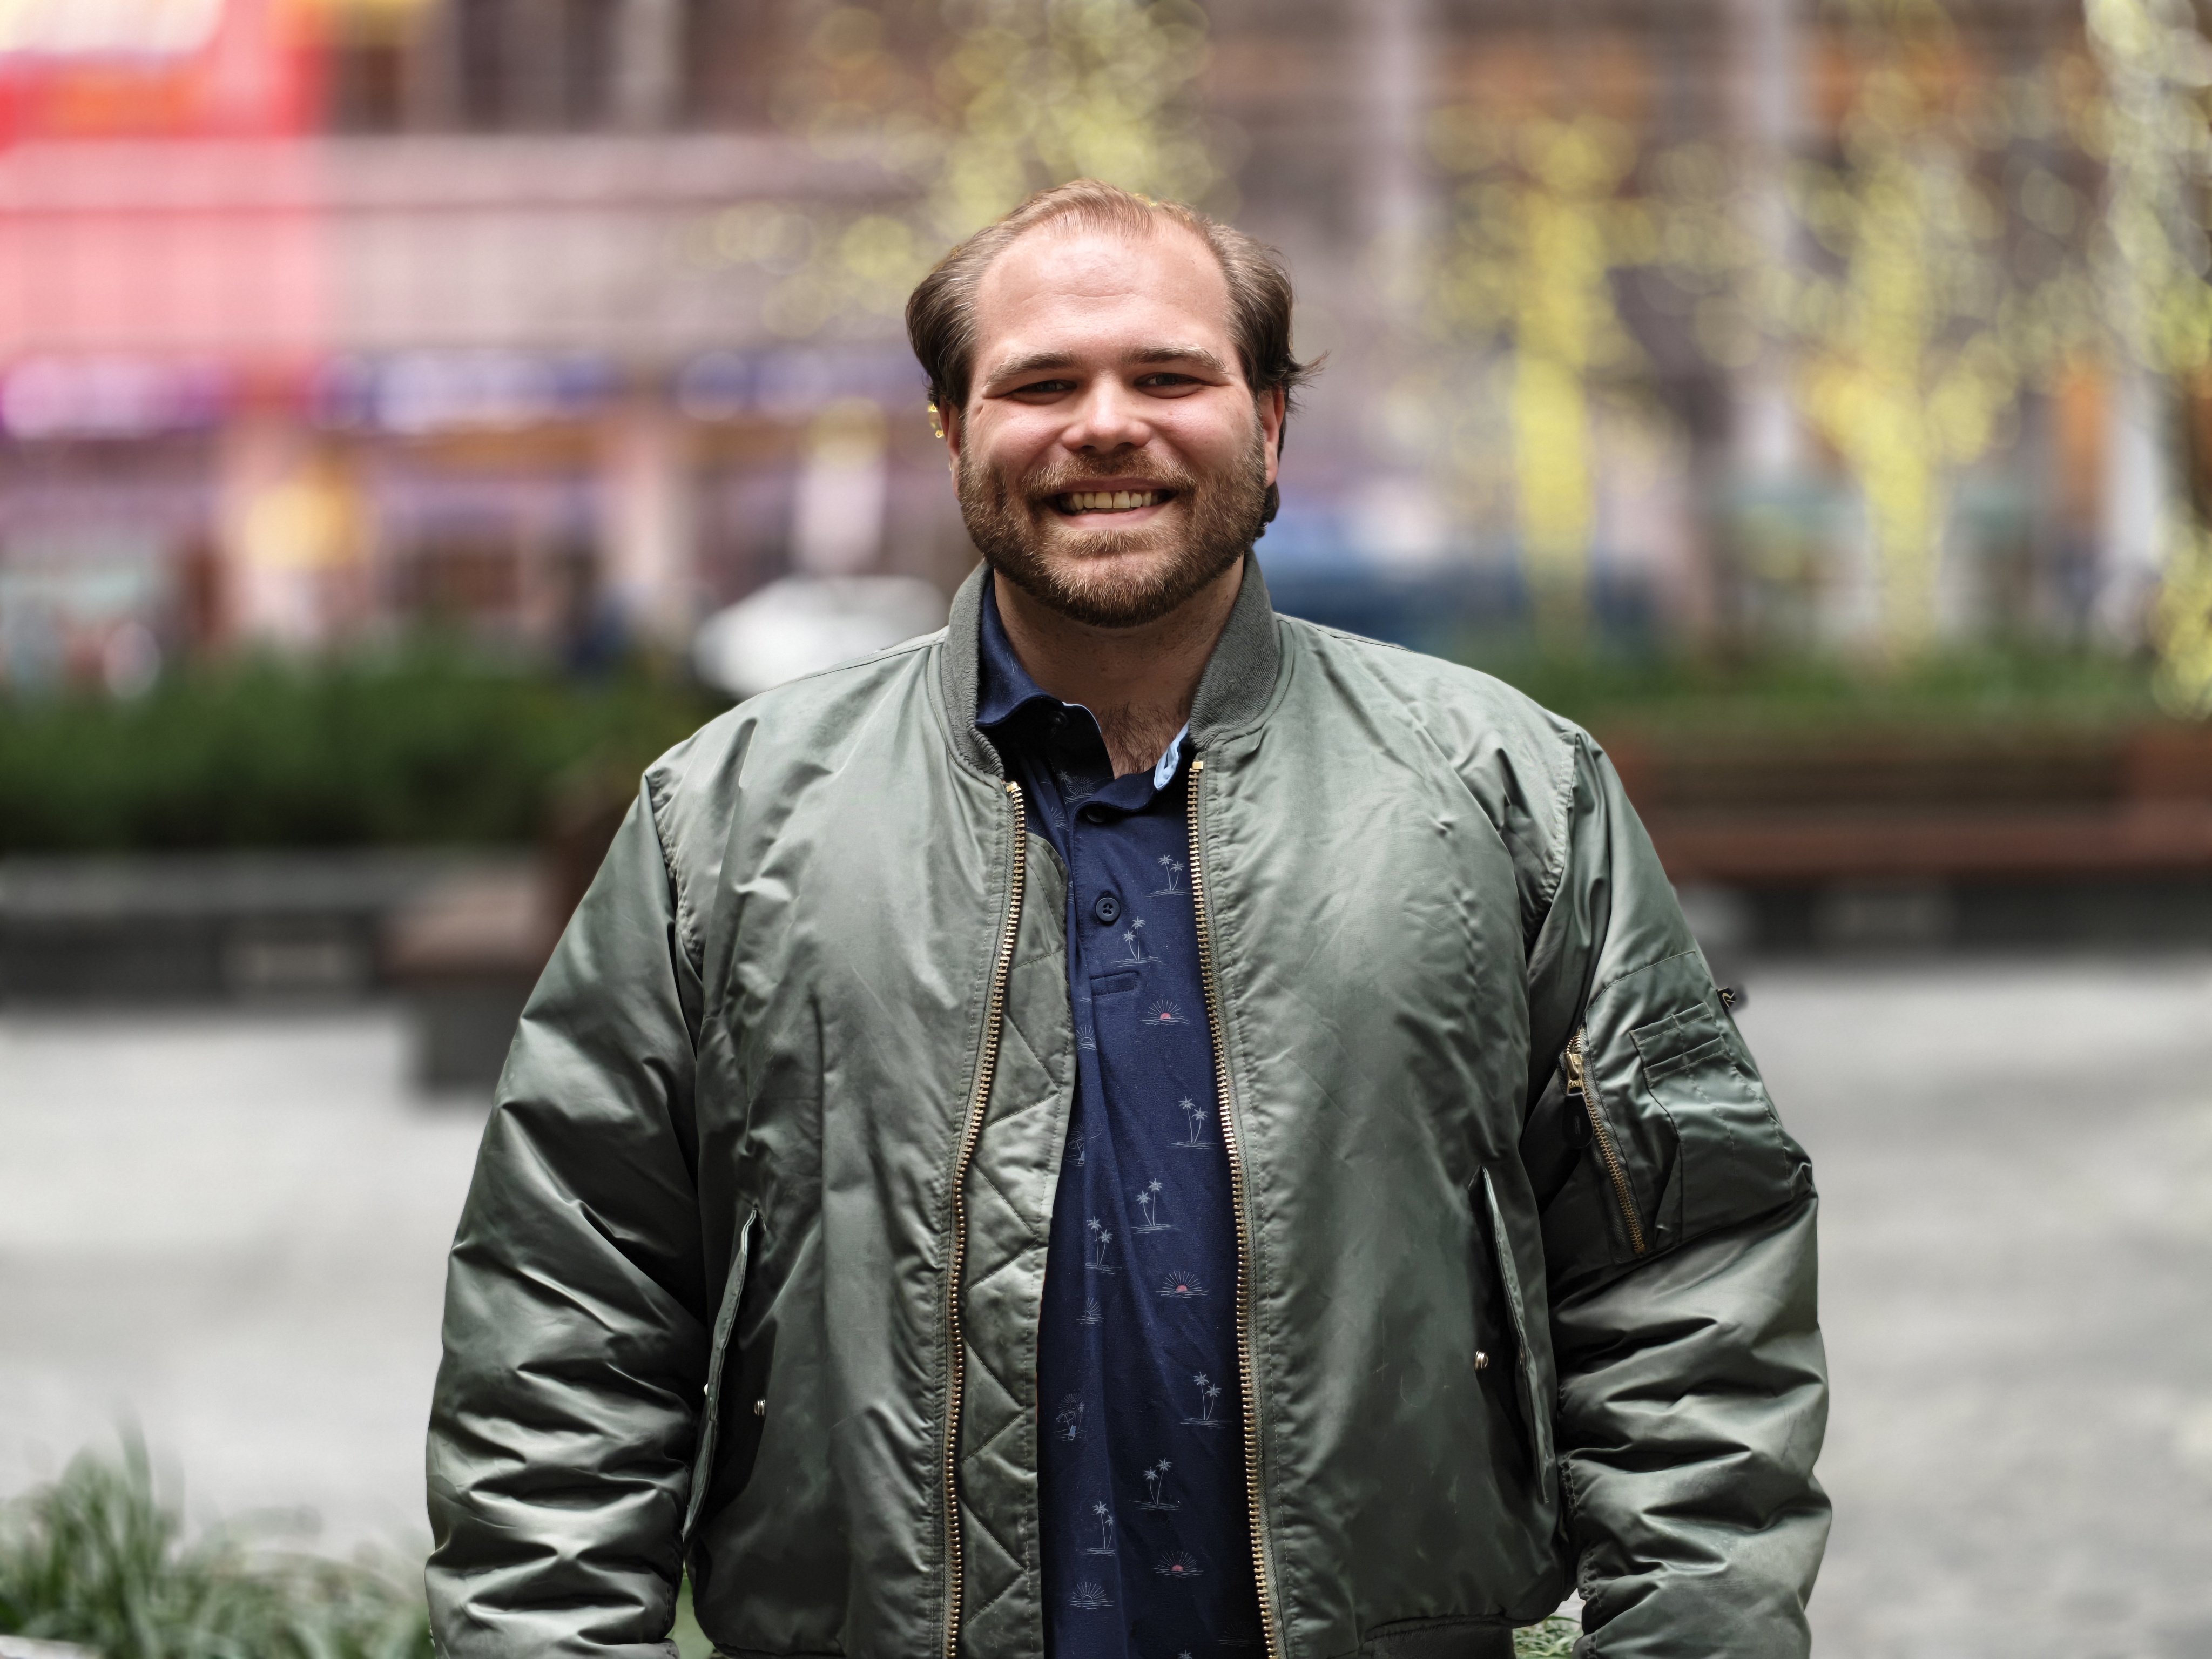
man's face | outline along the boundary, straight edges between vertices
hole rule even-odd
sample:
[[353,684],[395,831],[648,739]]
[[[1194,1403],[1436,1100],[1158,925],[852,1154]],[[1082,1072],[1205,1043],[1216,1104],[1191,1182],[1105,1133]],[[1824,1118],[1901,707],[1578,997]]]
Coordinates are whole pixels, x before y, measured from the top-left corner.
[[1018,240],[987,270],[976,293],[975,376],[967,405],[946,426],[966,527],[991,567],[1045,605],[1079,622],[1108,629],[1139,626],[1169,614],[1240,559],[1261,530],[1265,489],[1274,481],[1282,398],[1273,393],[1256,409],[1234,349],[1227,283],[1205,244],[1180,228],[1164,223],[1141,235],[1046,227]]

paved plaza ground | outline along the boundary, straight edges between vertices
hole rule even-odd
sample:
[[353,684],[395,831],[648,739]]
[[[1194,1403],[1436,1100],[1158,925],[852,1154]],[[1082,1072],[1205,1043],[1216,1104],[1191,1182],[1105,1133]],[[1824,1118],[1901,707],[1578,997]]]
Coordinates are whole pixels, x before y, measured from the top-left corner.
[[[2185,1659],[2212,1650],[2212,959],[1768,966],[1742,1020],[1788,1120],[1814,1153],[1823,1193],[1823,1296],[1836,1398],[1823,1474],[1838,1506],[1835,1536],[1814,1607],[1818,1651],[1832,1659]],[[323,1517],[327,1547],[373,1540],[420,1549],[420,1434],[435,1358],[442,1259],[481,1126],[481,1102],[411,1097],[397,1017],[362,1012],[153,1017],[0,1016],[0,1494],[52,1474],[71,1451],[137,1421],[203,1514],[309,1505]]]

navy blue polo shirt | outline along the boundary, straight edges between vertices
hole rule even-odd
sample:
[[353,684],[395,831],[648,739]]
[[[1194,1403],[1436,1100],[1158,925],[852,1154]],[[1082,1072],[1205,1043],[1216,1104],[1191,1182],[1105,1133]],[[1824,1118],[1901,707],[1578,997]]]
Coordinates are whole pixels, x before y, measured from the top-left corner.
[[1068,972],[1078,1043],[1077,1085],[1052,1219],[1039,1335],[1042,1556],[1049,1659],[1199,1659],[1262,1646],[1245,1499],[1244,1429],[1236,1344],[1236,1234],[1188,873],[1187,726],[1152,770],[1115,778],[1094,716],[1039,690],[1010,647],[988,583],[983,599],[978,726],[993,740],[1067,872]]

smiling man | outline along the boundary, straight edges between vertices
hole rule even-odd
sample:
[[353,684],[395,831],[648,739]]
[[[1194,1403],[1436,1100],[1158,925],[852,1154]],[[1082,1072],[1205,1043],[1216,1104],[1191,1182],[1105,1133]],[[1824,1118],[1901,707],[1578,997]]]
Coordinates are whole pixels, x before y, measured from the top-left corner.
[[1801,1655],[1827,1507],[1811,1474],[1826,1401],[1814,1299],[1814,1191],[1608,764],[1585,735],[1480,674],[1275,616],[1251,550],[1271,517],[1297,363],[1287,279],[1265,249],[1206,216],[1085,181],[1042,194],[951,252],[915,291],[908,314],[980,566],[940,633],[741,704],[658,763],[523,1017],[454,1248],[430,1449],[433,1621],[450,1657],[665,1653],[681,1571],[721,1653],[878,1659],[1506,1658],[1512,1635],[1578,1589],[1593,1656]]

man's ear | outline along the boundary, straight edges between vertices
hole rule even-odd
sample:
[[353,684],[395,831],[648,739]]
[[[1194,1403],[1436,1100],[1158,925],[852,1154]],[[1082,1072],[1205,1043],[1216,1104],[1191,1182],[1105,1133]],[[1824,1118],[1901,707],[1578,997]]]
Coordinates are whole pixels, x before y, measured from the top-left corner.
[[1262,428],[1267,471],[1267,483],[1271,486],[1276,483],[1286,413],[1286,390],[1277,386],[1257,400],[1256,410]]
[[943,407],[932,404],[933,416],[939,425],[939,434],[945,444],[948,455],[948,467],[957,477],[964,433],[959,410]]

